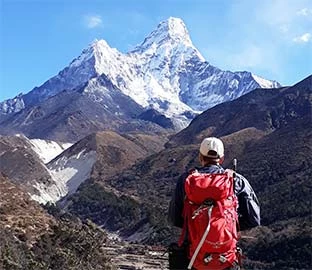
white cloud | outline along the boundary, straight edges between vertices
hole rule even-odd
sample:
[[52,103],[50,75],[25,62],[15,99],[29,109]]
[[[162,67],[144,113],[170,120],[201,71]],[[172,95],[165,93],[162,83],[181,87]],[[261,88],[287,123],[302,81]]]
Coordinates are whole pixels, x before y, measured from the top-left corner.
[[101,16],[97,15],[92,15],[94,16],[85,16],[85,23],[88,28],[95,28],[101,26],[102,26],[102,20]]
[[310,41],[312,37],[312,35],[310,33],[306,33],[302,35],[294,38],[293,41],[297,43],[306,43]]
[[304,8],[300,9],[302,10],[297,11],[297,15],[302,16],[307,16],[312,15],[312,9]]

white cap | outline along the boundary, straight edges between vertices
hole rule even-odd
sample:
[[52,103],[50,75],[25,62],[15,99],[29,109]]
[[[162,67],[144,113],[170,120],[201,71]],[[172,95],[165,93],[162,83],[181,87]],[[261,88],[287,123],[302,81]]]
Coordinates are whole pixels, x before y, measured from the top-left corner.
[[200,148],[199,150],[202,155],[207,157],[215,159],[219,159],[223,157],[224,155],[224,148],[223,143],[220,139],[213,137],[208,137],[203,140],[200,146]]

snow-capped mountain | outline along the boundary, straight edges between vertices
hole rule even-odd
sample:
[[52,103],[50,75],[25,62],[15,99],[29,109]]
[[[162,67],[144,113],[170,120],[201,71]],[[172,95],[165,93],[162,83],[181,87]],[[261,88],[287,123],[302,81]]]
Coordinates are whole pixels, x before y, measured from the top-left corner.
[[234,99],[256,88],[262,87],[269,88],[281,86],[277,82],[266,80],[248,72],[237,72],[223,71],[209,64],[192,43],[190,36],[184,23],[180,18],[170,18],[162,22],[146,37],[144,41],[133,50],[125,54],[109,46],[105,40],[96,40],[65,68],[57,75],[25,95],[20,95],[12,99],[0,103],[0,113],[5,114],[18,111],[25,107],[34,105],[65,90],[69,91],[80,88],[93,78],[103,75],[115,86],[141,106],[154,109],[173,119],[178,130],[184,127],[189,123],[194,114],[205,110],[217,104]]

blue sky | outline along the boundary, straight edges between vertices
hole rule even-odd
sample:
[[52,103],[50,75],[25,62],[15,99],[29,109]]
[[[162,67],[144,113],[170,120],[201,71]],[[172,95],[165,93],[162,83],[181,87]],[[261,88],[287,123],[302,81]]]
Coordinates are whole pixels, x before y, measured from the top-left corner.
[[312,0],[168,0],[62,0],[0,0],[0,101],[16,96],[20,92],[26,93],[40,85],[63,69],[95,39],[105,39],[110,46],[124,52],[131,50],[135,45],[140,44],[149,33],[156,28],[159,22],[172,16],[181,18],[185,23],[194,44],[209,63],[222,69],[234,71],[247,70],[265,78],[277,80],[283,85],[291,85],[312,74]]

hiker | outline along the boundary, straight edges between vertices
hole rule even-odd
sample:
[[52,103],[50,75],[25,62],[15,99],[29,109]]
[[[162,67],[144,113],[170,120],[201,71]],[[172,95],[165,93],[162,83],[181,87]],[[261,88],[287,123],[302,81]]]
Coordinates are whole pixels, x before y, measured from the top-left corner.
[[[203,140],[200,146],[199,153],[199,160],[201,167],[184,174],[178,180],[175,191],[170,202],[168,219],[171,224],[178,227],[183,228],[179,244],[173,248],[177,254],[171,255],[181,257],[172,259],[169,254],[169,260],[178,261],[178,266],[169,269],[240,269],[239,255],[236,254],[236,244],[239,230],[245,230],[260,225],[260,209],[258,200],[249,182],[242,176],[231,170],[225,170],[221,165],[224,160],[224,148],[223,143],[220,139],[213,137],[208,137]],[[222,227],[221,221],[216,221],[218,225],[209,224],[209,220],[226,220],[225,214],[226,210],[230,215],[232,220],[236,219],[233,226],[225,230],[220,237],[222,238],[227,232],[232,230],[233,237],[228,238],[234,243],[227,247],[229,251],[219,250],[225,253],[216,255],[219,249],[217,247],[211,254],[205,251],[209,246],[208,236],[218,238],[218,232],[212,232],[218,228]],[[209,183],[217,182],[223,185],[225,178],[228,187],[232,182],[232,187],[227,194],[230,198],[223,199],[222,203],[218,202],[218,197],[214,200],[206,200],[205,203],[196,204],[196,193],[201,187],[200,185],[205,185],[205,178],[210,177]],[[195,188],[191,185],[197,185],[197,189],[188,195],[185,189],[188,191]],[[201,221],[206,220],[207,225],[192,225]],[[213,198],[216,189],[213,189],[212,193],[207,196]],[[202,194],[208,189],[205,187],[199,196],[206,196]],[[209,215],[210,204],[212,210]],[[221,216],[214,219],[214,215]],[[239,229],[235,224],[239,222]],[[195,235],[202,231],[200,236]],[[190,200],[189,196],[193,196],[192,200]],[[224,223],[229,224],[227,219]],[[192,228],[192,226],[197,226],[198,228]],[[219,243],[226,240],[221,239]],[[206,236],[206,239],[200,239]],[[178,252],[185,255],[179,255]],[[226,207],[223,205],[231,205]]]

